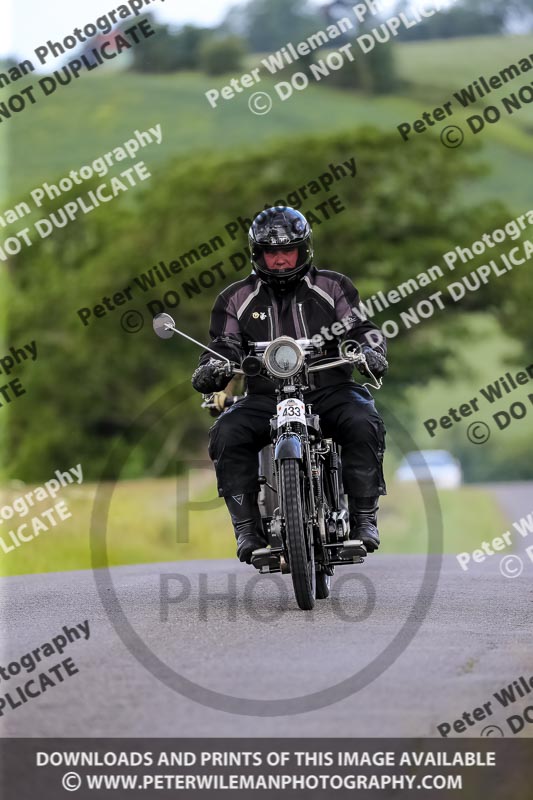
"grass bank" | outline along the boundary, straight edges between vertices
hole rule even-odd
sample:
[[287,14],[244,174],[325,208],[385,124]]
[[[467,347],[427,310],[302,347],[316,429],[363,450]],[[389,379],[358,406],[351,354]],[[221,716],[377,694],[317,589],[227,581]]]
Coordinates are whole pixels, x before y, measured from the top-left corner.
[[[191,511],[182,500],[187,494],[184,482],[173,479],[130,481],[117,484],[112,496],[106,537],[109,566],[156,562],[230,558],[234,557],[235,547],[231,527],[223,501],[217,497],[209,473],[189,495],[197,507]],[[0,551],[0,574],[9,575],[91,569],[90,526],[96,491],[95,485],[88,484],[80,487],[67,487],[62,494],[72,517],[7,553]],[[453,553],[476,548],[484,538],[492,538],[505,530],[506,523],[491,494],[484,489],[467,486],[455,491],[446,491],[439,494],[444,530],[444,552]],[[389,482],[389,495],[381,500],[381,523],[384,553],[422,553],[428,550],[428,533],[423,498],[417,486],[399,486]],[[32,487],[17,487],[3,490],[1,504],[9,503]],[[5,520],[0,526],[0,536],[9,544],[9,532],[15,525]],[[34,510],[40,514],[52,504],[45,501]],[[97,532],[103,535],[103,525],[98,525]]]
[[[395,134],[397,125],[417,119],[422,113],[448,101],[453,93],[483,75],[489,77],[533,51],[533,36],[507,36],[406,43],[394,46],[402,87],[392,96],[370,97],[360,93],[336,90],[326,78],[282,103],[275,90],[276,82],[287,79],[285,71],[275,78],[264,76],[259,87],[273,98],[273,110],[265,116],[254,116],[247,107],[251,92],[245,92],[213,109],[204,95],[211,88],[221,88],[231,76],[214,79],[197,72],[150,76],[128,73],[91,74],[59,90],[5,123],[9,157],[9,194],[17,199],[42,183],[55,180],[123,143],[136,129],[146,130],[160,123],[163,129],[163,144],[147,148],[140,157],[152,168],[172,159],[215,150],[233,152],[255,148],[278,137],[325,134],[370,125]],[[533,204],[531,182],[525,181],[533,148],[530,133],[533,122],[533,107],[527,106],[485,129],[476,139],[484,146],[479,158],[491,165],[491,176],[465,193],[465,202],[476,202],[487,193],[504,201],[520,212]],[[526,74],[488,96],[489,103],[528,83]],[[452,120],[461,126],[467,114],[457,111]],[[406,144],[406,156],[416,148],[414,141]]]

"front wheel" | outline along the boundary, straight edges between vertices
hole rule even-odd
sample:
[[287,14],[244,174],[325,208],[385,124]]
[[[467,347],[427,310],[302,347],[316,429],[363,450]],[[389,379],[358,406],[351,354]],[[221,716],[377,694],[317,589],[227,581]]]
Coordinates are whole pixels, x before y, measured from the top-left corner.
[[291,574],[295,594],[298,605],[302,610],[310,610],[314,608],[316,587],[313,543],[306,534],[306,522],[304,518],[304,513],[300,473],[300,462],[295,459],[283,459],[280,464],[280,474],[282,490],[282,507],[281,511],[285,520],[285,536]]

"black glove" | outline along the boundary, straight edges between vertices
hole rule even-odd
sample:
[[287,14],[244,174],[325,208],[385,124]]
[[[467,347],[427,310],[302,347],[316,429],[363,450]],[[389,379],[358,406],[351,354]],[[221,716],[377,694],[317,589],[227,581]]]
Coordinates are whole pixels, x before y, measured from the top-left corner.
[[201,393],[209,393],[221,391],[229,383],[231,376],[227,371],[227,363],[211,358],[209,361],[197,368],[192,377],[192,385],[195,390]]
[[[388,363],[385,357],[380,353],[369,346],[362,346],[362,354],[365,355],[368,368],[376,377],[380,377],[386,374],[388,370]],[[365,373],[364,364],[357,367],[363,376]]]

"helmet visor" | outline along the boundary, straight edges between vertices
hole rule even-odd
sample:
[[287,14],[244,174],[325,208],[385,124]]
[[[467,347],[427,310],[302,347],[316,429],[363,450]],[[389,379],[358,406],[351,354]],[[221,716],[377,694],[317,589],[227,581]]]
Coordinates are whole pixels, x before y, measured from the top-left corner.
[[275,247],[271,246],[255,245],[252,249],[252,258],[254,263],[262,269],[272,274],[281,276],[290,274],[299,270],[304,264],[308,263],[313,254],[308,242]]
[[263,247],[263,259],[265,268],[272,272],[279,273],[289,272],[297,267],[300,257],[299,248],[294,246],[286,247]]

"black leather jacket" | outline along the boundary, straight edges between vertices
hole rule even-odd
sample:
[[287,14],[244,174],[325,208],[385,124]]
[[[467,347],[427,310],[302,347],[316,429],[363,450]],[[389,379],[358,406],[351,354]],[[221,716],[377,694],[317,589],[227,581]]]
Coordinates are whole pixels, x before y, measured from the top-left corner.
[[[249,352],[249,342],[269,341],[281,335],[310,339],[321,334],[324,341],[323,354],[317,355],[316,360],[329,356],[338,356],[339,341],[352,339],[363,345],[370,345],[386,356],[386,342],[376,325],[366,319],[360,305],[360,296],[350,279],[340,273],[312,267],[292,291],[285,295],[278,295],[253,272],[248,277],[231,285],[221,292],[213,307],[210,326],[211,348],[237,363]],[[313,374],[310,390],[351,381],[353,367],[345,365]],[[247,393],[273,394],[276,390],[273,382],[263,377],[246,378]],[[205,350],[198,363],[203,364],[214,356]],[[341,333],[337,325],[332,332],[332,326],[342,320]],[[326,329],[331,337],[329,341],[322,329]]]

